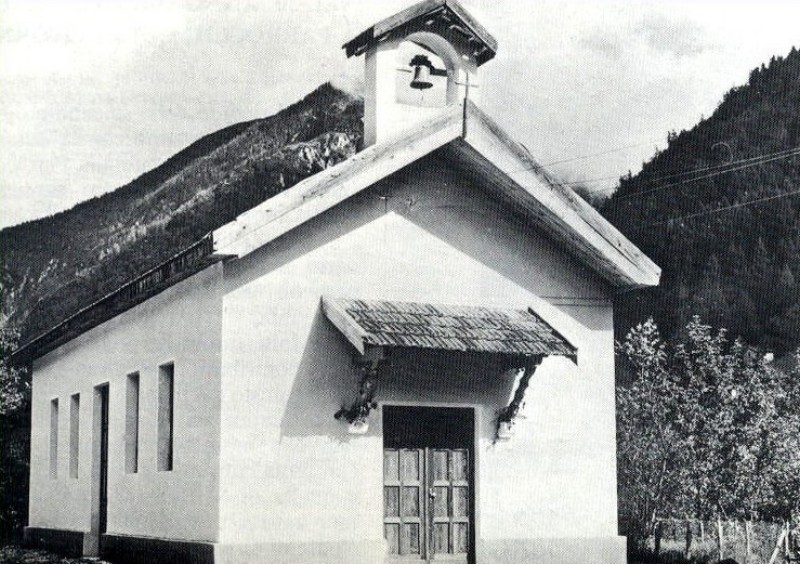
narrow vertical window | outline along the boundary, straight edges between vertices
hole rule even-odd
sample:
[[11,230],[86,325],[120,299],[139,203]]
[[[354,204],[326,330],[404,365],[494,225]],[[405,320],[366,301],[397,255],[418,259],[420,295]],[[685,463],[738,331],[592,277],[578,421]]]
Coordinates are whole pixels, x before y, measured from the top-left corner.
[[53,479],[57,478],[58,462],[58,420],[59,404],[58,399],[52,399],[50,406],[50,456],[49,460],[50,464],[50,477]]
[[70,407],[70,443],[69,474],[71,478],[78,478],[79,460],[79,429],[80,395],[75,394],[71,396]]
[[128,375],[127,379],[126,402],[126,431],[125,436],[126,442],[125,461],[127,473],[134,473],[138,472],[138,453],[139,431],[139,373],[133,373]]
[[173,469],[173,426],[174,416],[173,412],[174,400],[174,364],[170,363],[159,367],[158,397],[158,459],[157,470],[162,471],[169,471]]

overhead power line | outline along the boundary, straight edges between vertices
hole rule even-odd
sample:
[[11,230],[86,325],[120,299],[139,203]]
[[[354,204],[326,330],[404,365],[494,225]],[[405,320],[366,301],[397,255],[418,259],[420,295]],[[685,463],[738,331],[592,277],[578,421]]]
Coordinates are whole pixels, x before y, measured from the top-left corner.
[[[710,165],[660,176],[655,178],[641,180],[646,184],[652,184],[673,178],[688,176],[702,172],[715,171],[707,174],[647,190],[624,195],[617,199],[625,199],[646,195],[650,193],[692,182],[709,178],[778,160],[800,154],[800,145],[791,148],[737,160],[717,165]],[[645,145],[651,143],[638,143],[610,149],[605,151],[518,169],[504,172],[509,175],[530,170],[540,170],[553,165],[576,161],[612,153],[631,148]],[[570,186],[621,178],[618,174],[613,176],[598,177],[560,183]],[[609,186],[586,191],[590,194],[612,190],[617,186]]]
[[800,155],[800,148],[796,148],[794,152],[771,157],[757,161],[730,167],[726,169],[664,185],[655,187],[647,190],[625,194],[617,197],[617,201],[632,198],[640,197],[674,187],[694,182],[753,167],[762,165],[771,162]]
[[[542,168],[558,164],[562,164],[592,158],[597,156],[601,156],[618,152],[628,149],[657,143],[657,141],[647,142],[627,145],[610,149],[604,151],[556,161],[552,161],[538,166]],[[526,170],[525,168],[520,170]]]
[[794,191],[757,199],[705,211],[667,219],[662,221],[642,225],[637,228],[638,230],[661,225],[671,224],[677,222],[718,213],[725,211],[742,208],[788,197],[800,195],[800,189]]
[[[562,182],[561,184],[572,186],[575,185],[580,185],[602,181],[607,180],[618,180],[620,177],[620,175],[610,175],[612,176],[589,178],[591,179],[583,179],[574,181]],[[611,187],[607,187],[594,189],[589,192],[591,193],[611,189],[617,186],[613,186]]]
[[657,141],[650,141],[641,143],[627,145],[609,149],[600,152],[588,154],[561,160],[546,163],[503,172],[506,174],[513,174],[526,171],[535,170],[540,170],[544,168],[558,164],[561,164],[578,161],[622,151],[628,149],[657,143]]
[[675,173],[665,175],[655,178],[646,180],[646,182],[652,183],[671,178],[689,175],[702,172],[724,168],[738,164],[793,152],[800,150],[800,146],[795,147],[774,152],[731,161],[716,165],[711,165]]
[[[639,180],[643,184],[653,184],[661,181],[702,172],[723,169],[739,164],[752,162],[774,156],[782,156],[800,150],[800,146],[792,148],[729,162],[717,165],[711,165],[683,171],[664,175],[652,178]],[[562,184],[571,185],[577,185],[612,179],[619,179],[620,175],[584,179],[575,181],[565,182]],[[610,190],[616,188],[616,186],[595,189],[588,192],[591,193]]]

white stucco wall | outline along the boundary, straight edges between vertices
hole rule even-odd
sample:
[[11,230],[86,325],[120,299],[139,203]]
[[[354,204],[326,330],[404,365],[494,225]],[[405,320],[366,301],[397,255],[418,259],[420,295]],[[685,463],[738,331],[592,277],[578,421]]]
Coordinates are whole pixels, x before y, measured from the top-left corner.
[[[89,532],[91,526],[93,418],[94,386],[109,383],[108,533],[192,540],[215,540],[218,532],[218,483],[221,296],[220,289],[222,265],[215,265],[56,349],[34,363],[33,376],[30,511],[30,526]],[[156,433],[158,366],[174,361],[174,470],[167,472],[156,472]],[[134,474],[125,473],[125,403],[127,374],[140,373],[139,470]],[[80,393],[79,477],[69,478],[69,396]],[[50,400],[59,397],[58,478],[49,478]]]
[[526,416],[510,443],[493,445],[495,411],[507,403],[513,390],[509,377],[487,377],[485,367],[461,367],[442,378],[419,376],[416,383],[391,372],[383,379],[377,398],[384,402],[453,403],[476,406],[480,430],[476,454],[478,562],[489,562],[518,545],[524,559],[528,540],[561,538],[612,539],[610,562],[619,560],[617,537],[612,313],[605,284],[565,254],[449,170],[443,160],[432,157],[353,198],[243,259],[226,265],[222,349],[222,438],[220,464],[220,561],[258,557],[281,561],[335,561],[344,553],[350,562],[374,562],[383,549],[382,448],[380,413],[373,414],[369,434],[357,438],[346,433],[346,425],[333,419],[334,411],[354,400],[359,376],[352,370],[352,347],[320,313],[320,295],[524,308],[532,307],[579,349],[577,367],[565,359],[548,358],[537,372],[528,393]]

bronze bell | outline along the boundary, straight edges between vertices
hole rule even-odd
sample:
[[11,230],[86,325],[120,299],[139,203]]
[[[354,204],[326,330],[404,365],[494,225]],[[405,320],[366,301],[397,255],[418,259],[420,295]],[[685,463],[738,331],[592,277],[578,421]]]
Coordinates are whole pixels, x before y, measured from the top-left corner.
[[410,85],[413,89],[423,90],[431,88],[433,84],[430,79],[430,67],[424,64],[415,66],[414,71],[414,75]]

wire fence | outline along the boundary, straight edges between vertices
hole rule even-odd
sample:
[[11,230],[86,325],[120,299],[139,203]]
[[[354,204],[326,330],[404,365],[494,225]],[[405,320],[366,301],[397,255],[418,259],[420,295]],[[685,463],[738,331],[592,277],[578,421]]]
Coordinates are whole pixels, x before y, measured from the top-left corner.
[[665,518],[657,520],[648,543],[648,557],[640,561],[661,562],[673,561],[692,562],[715,562],[730,559],[739,564],[769,564],[800,563],[800,525],[788,521],[780,522],[730,520],[723,519],[710,520]]

